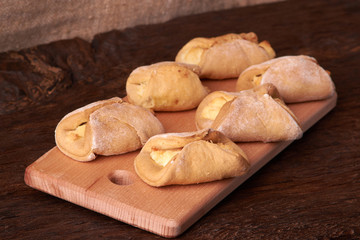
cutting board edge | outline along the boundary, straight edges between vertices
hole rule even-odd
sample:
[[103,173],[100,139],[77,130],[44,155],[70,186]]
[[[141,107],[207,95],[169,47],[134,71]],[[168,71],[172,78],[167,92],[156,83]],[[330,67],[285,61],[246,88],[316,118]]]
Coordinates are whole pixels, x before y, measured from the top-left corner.
[[304,133],[317,123],[330,112],[335,108],[337,104],[338,96],[336,92],[329,98],[324,100],[319,100],[319,102],[324,101],[328,101],[326,105],[321,110],[317,112],[317,116],[316,118],[312,118],[306,122],[306,124],[302,127]]

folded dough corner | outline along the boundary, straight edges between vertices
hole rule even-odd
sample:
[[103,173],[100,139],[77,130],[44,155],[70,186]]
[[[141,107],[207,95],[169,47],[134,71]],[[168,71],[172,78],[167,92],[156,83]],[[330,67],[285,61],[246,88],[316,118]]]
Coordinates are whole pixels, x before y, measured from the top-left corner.
[[176,185],[193,184],[214,181],[243,175],[249,168],[249,163],[246,155],[241,148],[220,132],[210,129],[200,130],[200,131],[180,133],[169,133],[161,134],[151,137],[134,160],[134,167],[136,172],[141,179],[149,185],[157,187],[169,185]]
[[198,37],[191,40],[182,47],[177,54],[175,61],[178,62],[192,64],[199,66],[201,70],[200,78],[219,79],[217,80],[223,79],[236,78],[248,67],[271,59],[275,57],[275,52],[268,41],[263,41],[258,44],[258,38],[256,34],[252,32],[248,33],[242,33],[238,34],[232,33],[210,38]]
[[163,133],[164,129],[160,121],[147,109],[124,102],[121,98],[116,97],[111,99],[94,102],[65,115],[58,124],[55,131],[55,139],[57,147],[66,155],[75,160],[82,161],[90,161],[95,159],[97,155],[105,155],[105,156],[125,153],[141,148],[150,137],[156,134]]
[[196,125],[199,129],[206,128],[212,128],[221,132],[233,141],[238,142],[250,142],[254,141],[271,142],[299,139],[302,135],[302,130],[299,125],[297,118],[282,100],[279,93],[274,85],[267,83],[251,89],[238,92],[231,92],[217,91],[213,92],[203,99],[198,108],[196,114]]

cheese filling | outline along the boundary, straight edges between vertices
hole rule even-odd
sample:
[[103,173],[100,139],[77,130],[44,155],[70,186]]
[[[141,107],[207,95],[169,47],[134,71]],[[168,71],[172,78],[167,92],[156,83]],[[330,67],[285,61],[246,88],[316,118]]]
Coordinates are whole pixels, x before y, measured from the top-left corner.
[[74,141],[84,137],[86,128],[86,122],[81,124],[74,130],[70,131],[69,131],[66,133],[67,135],[70,139],[70,140]]
[[223,96],[214,99],[203,109],[202,113],[202,117],[206,119],[215,120],[219,112],[225,103],[232,100],[235,97],[231,96]]
[[137,84],[137,93],[139,96],[143,96],[145,93],[147,86],[147,82],[144,82]]
[[185,59],[186,63],[190,64],[199,65],[199,64],[201,60],[202,55],[204,51],[204,48],[198,47],[194,48],[192,48],[185,57]]
[[[150,152],[150,156],[155,162],[157,164],[163,167],[164,167],[179,153],[182,149],[183,148],[179,148],[175,149],[170,149],[164,150],[158,149],[154,149]],[[211,141],[207,141],[210,143],[216,145],[225,151],[231,154],[235,154],[233,148],[230,146],[226,144],[222,143],[214,143]],[[199,140],[202,141],[204,140]]]
[[153,160],[159,165],[163,166],[163,167],[167,165],[175,155],[176,155],[182,150],[180,149],[169,149],[167,150],[155,150],[151,151],[150,155]]
[[262,78],[262,74],[258,74],[254,76],[252,80],[252,81],[255,86],[259,86],[261,83]]

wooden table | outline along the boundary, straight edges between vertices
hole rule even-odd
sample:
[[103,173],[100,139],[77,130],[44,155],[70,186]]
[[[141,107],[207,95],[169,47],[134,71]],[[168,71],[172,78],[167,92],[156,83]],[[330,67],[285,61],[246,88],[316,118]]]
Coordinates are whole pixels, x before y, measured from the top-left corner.
[[324,68],[330,71],[338,92],[338,102],[336,108],[306,132],[303,138],[293,143],[222,201],[179,237],[183,239],[360,239],[360,63],[360,1],[327,1],[313,0],[309,1],[289,1],[203,14],[176,19],[163,24],[136,27],[97,35],[91,43],[79,39],[57,42],[17,52],[0,54],[1,111],[0,122],[0,221],[0,239],[136,239],[163,238],[38,191],[26,186],[23,179],[25,168],[54,146],[54,129],[60,118],[70,111],[93,101],[114,96],[125,96],[124,85],[127,76],[135,67],[165,60],[173,60],[179,48],[191,38],[199,36],[215,36],[231,32],[256,32],[261,40],[268,40],[276,51],[278,56],[303,54],[315,57]]

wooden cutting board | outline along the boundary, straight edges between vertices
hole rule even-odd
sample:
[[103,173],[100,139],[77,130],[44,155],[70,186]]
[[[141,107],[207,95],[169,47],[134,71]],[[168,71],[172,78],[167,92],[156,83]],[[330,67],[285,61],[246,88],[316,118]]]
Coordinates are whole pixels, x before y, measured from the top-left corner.
[[[207,183],[182,186],[170,186],[158,188],[152,187],[141,181],[136,174],[133,167],[133,161],[138,151],[121,155],[106,157],[98,157],[95,161],[83,163],[72,160],[61,153],[57,147],[51,149],[28,167],[25,172],[25,183],[31,187],[129,224],[165,237],[176,237],[182,233],[219,202],[289,145],[291,141],[273,143],[244,143],[238,144],[248,156],[251,166],[249,172],[243,176]],[[336,95],[326,100],[288,105],[298,118],[304,131],[308,129],[330,111],[336,104],[337,97]],[[163,124],[167,132],[182,132],[195,130],[195,110],[190,111],[155,113]],[[212,90],[234,91],[236,80],[227,80],[223,81],[203,81],[203,84]]]

